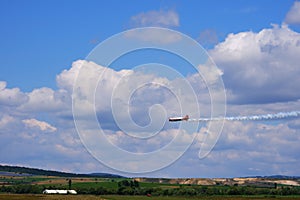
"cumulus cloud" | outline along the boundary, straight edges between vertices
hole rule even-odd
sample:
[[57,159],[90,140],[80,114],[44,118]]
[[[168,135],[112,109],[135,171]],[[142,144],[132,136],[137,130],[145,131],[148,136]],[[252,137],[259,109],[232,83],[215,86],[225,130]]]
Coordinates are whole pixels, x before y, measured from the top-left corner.
[[285,22],[289,24],[300,24],[300,1],[295,1],[293,5],[288,12],[285,19]]
[[[202,177],[224,177],[225,174],[230,177],[254,175],[261,175],[284,174],[288,175],[299,174],[299,169],[294,166],[298,166],[300,157],[298,156],[299,147],[298,143],[300,139],[297,125],[299,121],[298,117],[293,119],[268,122],[264,121],[252,121],[244,122],[236,121],[226,122],[221,135],[218,141],[212,150],[207,156],[200,160],[194,159],[200,147],[204,148],[207,142],[202,140],[205,136],[205,132],[200,131],[197,142],[185,154],[178,162],[164,171],[175,171],[180,169],[184,169],[193,176],[195,176],[194,169],[197,169],[197,176]],[[299,107],[300,104],[295,102],[289,105],[282,103],[258,105],[245,105],[241,107],[236,105],[229,105],[229,112],[248,112],[252,113],[267,112],[273,113],[279,107],[282,109],[291,109]]]
[[57,128],[53,126],[46,122],[37,120],[38,119],[25,119],[21,121],[28,127],[31,128],[37,128],[42,131],[49,132],[54,132],[58,129]]
[[[108,112],[112,112],[112,106],[116,106],[117,110],[119,114],[125,113],[126,115],[122,116],[124,120],[131,117],[127,115],[127,108],[129,110],[135,119],[140,119],[147,118],[149,109],[155,104],[159,104],[163,105],[168,113],[167,114],[180,112],[180,102],[176,102],[176,98],[182,98],[181,101],[187,102],[186,105],[190,105],[192,107],[188,111],[193,112],[192,104],[193,106],[196,102],[192,103],[188,94],[192,92],[188,80],[186,81],[181,78],[175,79],[171,81],[154,73],[145,73],[142,71],[126,70],[116,71],[96,64],[92,62],[80,61],[82,65],[80,72],[80,76],[77,77],[74,96],[75,98],[75,104],[78,103],[78,109],[82,115],[86,112],[88,107],[94,108],[93,104],[95,99],[95,108],[98,113],[105,113],[105,115],[98,114],[103,121],[108,114]],[[73,69],[62,72],[67,76],[68,72],[73,73]],[[196,81],[197,77],[194,77],[194,81]]]
[[[288,124],[278,124],[276,125],[260,124],[252,122],[245,123],[241,122],[235,122],[233,123],[226,123],[221,137],[219,141],[219,145],[216,146],[215,153],[224,155],[226,151],[228,160],[238,162],[242,160],[248,163],[248,167],[259,169],[262,171],[268,171],[264,163],[271,163],[270,174],[274,173],[279,169],[272,166],[276,166],[284,170],[283,166],[288,163],[290,166],[299,164],[299,157],[296,152],[300,150],[297,144],[300,138],[297,130],[289,127]],[[238,153],[233,157],[230,156],[235,153]],[[244,168],[246,171],[251,169]],[[288,173],[282,171],[279,173]]]
[[[88,61],[81,61],[82,66],[79,71],[76,81],[74,97],[74,103],[76,126],[85,142],[91,143],[92,149],[94,142],[98,149],[107,144],[102,144],[104,140],[100,138],[96,140],[99,130],[98,123],[104,132],[116,145],[128,151],[132,151],[138,153],[153,151],[164,146],[173,139],[171,132],[174,127],[170,127],[166,122],[168,116],[182,112],[192,114],[196,113],[195,104],[197,104],[197,100],[193,99],[189,92],[192,89],[188,87],[188,80],[186,83],[181,77],[170,81],[165,77],[160,77],[159,74],[141,70],[124,70],[118,71],[104,67]],[[96,113],[97,120],[95,122],[94,113]],[[179,143],[177,149],[174,153],[178,153]],[[65,75],[67,76],[68,71],[64,71]],[[101,149],[102,155],[104,154],[103,149]],[[150,140],[144,137],[150,137]],[[192,138],[187,137],[190,141]],[[196,124],[190,126],[198,126]],[[163,133],[158,132],[163,130]],[[182,144],[185,141],[181,140]]]
[[63,90],[59,90],[55,91],[53,89],[44,87],[42,88],[34,89],[33,91],[26,94],[28,101],[23,104],[19,106],[19,110],[23,110],[29,112],[49,112],[60,111],[69,107],[71,107],[67,105],[71,103],[70,98],[70,94]]
[[0,91],[4,90],[6,87],[6,82],[2,81],[0,81]]
[[[152,116],[156,125],[156,120],[166,120],[169,116],[183,113],[175,95],[181,95],[186,106],[183,114],[195,114],[195,105],[188,91],[188,87],[184,87],[185,81],[180,77],[170,80],[155,73],[144,73],[144,71],[126,70],[117,71],[91,62],[81,60],[73,63],[70,69],[65,70],[57,76],[58,89],[38,88],[28,93],[7,88],[5,82],[0,82],[0,91],[10,91],[2,94],[1,111],[8,105],[7,96],[15,97],[12,93],[23,96],[24,100],[13,104],[0,118],[1,137],[0,143],[1,148],[0,155],[4,162],[11,163],[24,163],[43,168],[70,170],[81,172],[87,169],[95,171],[106,169],[98,164],[87,152],[82,145],[75,129],[71,109],[71,97],[74,83],[80,83],[79,103],[80,112],[88,115],[87,109],[91,104],[95,110],[98,121],[104,129],[106,136],[111,143],[127,151],[138,153],[153,152],[157,149],[167,146],[178,134],[177,130],[180,125],[166,122],[163,126],[161,132],[147,140],[139,138],[138,132],[131,133],[134,137],[127,134],[116,125],[116,119],[112,112],[112,105],[111,96],[116,102],[118,115],[120,114],[123,129],[126,124],[128,115],[122,115],[124,105],[132,121],[143,128],[151,123]],[[223,75],[231,99],[240,105],[233,104],[228,106],[228,115],[233,116],[239,115],[275,113],[295,109],[300,109],[300,103],[288,94],[296,91],[298,71],[297,62],[299,34],[286,27],[275,27],[268,29],[264,29],[258,33],[250,32],[229,35],[226,40],[215,47],[212,51],[213,57],[222,70],[212,73],[209,64],[199,67],[207,79],[207,83],[213,84],[218,76]],[[158,172],[162,176],[200,176],[204,177],[257,175],[259,171],[263,175],[270,173],[299,174],[299,158],[298,154],[299,150],[297,143],[300,139],[298,132],[300,122],[296,118],[289,121],[276,121],[272,124],[263,122],[227,122],[219,140],[212,152],[201,160],[197,157],[200,148],[205,146],[205,124],[201,124],[202,132],[198,139],[178,162],[171,166]],[[195,90],[201,113],[209,116],[210,110],[210,95],[204,80],[195,73],[185,78],[188,84]],[[279,90],[290,98],[290,102],[278,103],[278,99],[269,104],[257,104],[264,102],[255,100],[256,104],[248,105],[241,105],[248,96],[263,93],[267,96]],[[190,143],[197,134],[193,132],[180,134],[180,140],[169,155],[177,151],[179,145]],[[99,127],[92,126],[88,117],[79,119],[94,134],[98,133]],[[51,119],[55,127],[44,121],[38,121],[40,113],[47,113],[47,118]],[[61,115],[63,109],[69,114],[69,118]],[[38,134],[44,132],[56,132],[55,137],[51,134]],[[166,111],[164,116],[161,108],[158,104],[162,105]],[[280,78],[288,79],[289,83],[284,83]],[[99,146],[99,142],[92,137],[92,141]],[[128,163],[133,170],[136,163]],[[142,133],[147,136],[152,129]],[[157,157],[154,162],[158,162],[163,158]],[[2,152],[11,152],[9,157]],[[47,166],[43,158],[47,155]],[[97,84],[96,89],[89,84]],[[63,159],[67,164],[60,165]],[[130,125],[125,128],[133,129]],[[267,70],[270,74],[264,74]],[[92,101],[95,100],[95,108]],[[85,163],[83,168],[81,162]],[[269,89],[267,94],[265,89]]]
[[72,67],[70,69],[66,69],[61,72],[61,73],[56,76],[56,80],[58,87],[66,90],[70,92],[70,94],[73,90],[74,83],[82,66],[84,61],[83,60],[79,60],[77,61],[72,63]]
[[298,92],[300,69],[298,66],[300,51],[300,34],[292,30],[288,27],[284,25],[283,26],[273,25],[274,28],[264,29],[257,33],[251,31],[228,35],[224,42],[218,44],[210,53],[217,65],[224,72],[223,79],[228,92],[229,101],[236,103],[261,103],[287,101],[297,100],[300,96]]
[[223,74],[223,73],[219,68],[215,67],[215,63],[214,63],[210,60],[209,60],[204,64],[202,64],[198,66],[198,68],[202,76],[203,76],[206,83],[206,84],[211,85],[215,84],[220,78]]
[[18,106],[26,102],[28,99],[27,95],[25,93],[21,92],[19,88],[11,88],[13,89],[6,88],[6,82],[2,81],[0,83],[0,104],[4,106]]
[[178,27],[179,25],[179,17],[177,13],[175,11],[171,10],[164,11],[164,10],[157,11],[153,10],[154,11],[143,12],[131,17],[130,22],[134,27],[156,26],[161,27]]
[[6,114],[0,118],[0,129],[2,129],[8,125],[9,124],[14,122],[14,118],[11,116]]

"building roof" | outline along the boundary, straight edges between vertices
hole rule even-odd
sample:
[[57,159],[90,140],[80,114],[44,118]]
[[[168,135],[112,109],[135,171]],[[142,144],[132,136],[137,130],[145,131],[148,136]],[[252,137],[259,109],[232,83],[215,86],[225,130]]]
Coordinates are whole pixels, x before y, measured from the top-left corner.
[[45,189],[43,192],[43,194],[76,194],[78,193],[74,190],[65,190],[51,189]]

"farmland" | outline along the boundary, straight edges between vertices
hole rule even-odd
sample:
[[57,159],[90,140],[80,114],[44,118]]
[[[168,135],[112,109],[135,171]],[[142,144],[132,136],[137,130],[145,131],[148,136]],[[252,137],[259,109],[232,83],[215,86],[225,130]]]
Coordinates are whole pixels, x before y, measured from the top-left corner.
[[[89,195],[120,195],[145,196],[150,194],[153,197],[166,196],[171,197],[182,196],[186,197],[223,196],[233,196],[248,195],[249,197],[255,197],[256,195],[265,196],[274,196],[279,197],[296,195],[300,195],[300,188],[297,180],[288,180],[253,178],[249,179],[245,178],[236,180],[232,179],[228,179],[224,182],[220,179],[199,179],[195,185],[195,180],[183,179],[158,179],[146,178],[142,179],[136,178],[119,178],[79,177],[73,177],[41,176],[21,176],[0,176],[0,192],[4,193],[27,194],[42,194],[43,189],[67,189],[71,188],[75,190],[80,194]],[[285,185],[282,183],[288,183],[292,185]],[[108,196],[115,198],[119,196]],[[214,181],[219,181],[214,184],[213,185]]]
[[146,196],[132,196],[110,195],[97,196],[93,195],[82,195],[72,196],[68,195],[64,196],[56,195],[42,195],[22,194],[0,194],[0,200],[125,200],[129,199],[136,200],[150,200],[148,199],[156,200],[183,200],[187,199],[198,200],[265,200],[269,199],[290,200],[299,200],[300,198],[300,197],[284,197],[264,196],[208,196],[188,197],[177,196],[173,197],[162,197],[164,196],[152,197],[150,198]]
[[[45,175],[39,171],[39,175],[34,175],[30,174],[25,171],[19,172],[6,172],[0,173],[0,199],[67,199],[121,199],[150,199],[168,199],[172,200],[179,199],[267,199],[271,198],[284,199],[300,199],[300,186],[298,177],[282,177],[282,176],[267,178],[269,177],[229,178],[188,178],[182,179],[152,178],[129,178],[113,176],[105,174],[105,177],[86,175],[81,176],[76,174],[51,173],[47,170]],[[78,195],[44,195],[42,194],[45,189],[59,189],[61,190],[72,189],[77,191]]]

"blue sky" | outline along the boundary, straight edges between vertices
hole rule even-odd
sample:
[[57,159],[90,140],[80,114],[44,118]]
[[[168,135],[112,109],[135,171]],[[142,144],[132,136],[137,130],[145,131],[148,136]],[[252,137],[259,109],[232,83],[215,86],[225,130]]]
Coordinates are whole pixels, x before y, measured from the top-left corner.
[[138,26],[130,21],[132,17],[143,12],[174,10],[179,16],[179,25],[171,27],[186,34],[195,39],[199,38],[201,32],[208,29],[215,31],[219,41],[223,41],[228,33],[236,33],[242,31],[258,31],[265,27],[269,27],[271,23],[281,24],[294,1],[279,1],[275,3],[269,0],[261,1],[242,1],[238,0],[224,1],[192,1],[188,3],[181,1],[145,1],[141,3],[137,1],[124,2],[120,1],[62,1],[9,1],[3,0],[1,4],[1,22],[2,26],[1,37],[1,57],[2,63],[0,79],[6,81],[10,87],[19,87],[25,91],[29,91],[37,87],[47,86],[52,88],[56,87],[55,78],[63,69],[68,68],[73,61],[85,58],[90,51],[100,42],[115,34],[133,27]]
[[[120,169],[114,170],[98,161],[85,149],[74,125],[72,109],[72,94],[75,78],[83,66],[89,68],[77,83],[78,88],[88,88],[83,94],[90,95],[88,82],[98,81],[95,109],[98,119],[109,139],[115,145],[132,152],[148,152],[165,146],[176,137],[180,125],[162,124],[157,120],[152,128],[162,125],[160,134],[146,141],[132,140],[117,127],[128,122],[123,118],[117,123],[110,103],[114,102],[117,107],[122,105],[118,98],[127,97],[124,91],[134,91],[128,104],[133,119],[137,124],[144,125],[150,122],[151,116],[174,115],[180,113],[175,96],[167,86],[180,85],[183,89],[188,82],[194,91],[201,113],[209,115],[211,105],[206,85],[189,66],[187,62],[165,52],[148,50],[125,55],[112,64],[110,71],[105,66],[85,61],[87,57],[99,43],[116,34],[130,29],[150,26],[167,28],[180,32],[202,44],[216,65],[206,63],[199,67],[208,77],[207,85],[214,77],[209,67],[218,67],[213,69],[223,81],[227,100],[227,116],[265,114],[300,110],[299,80],[300,28],[300,2],[292,0],[280,1],[269,0],[259,1],[228,0],[198,1],[142,1],[137,0],[129,1],[114,0],[106,1],[39,1],[1,0],[0,5],[0,47],[1,66],[0,71],[0,163],[76,172],[107,172],[128,174]],[[222,132],[210,154],[202,159],[198,158],[199,149],[204,147],[208,126],[202,124],[199,128],[199,135],[192,131],[183,133],[181,140],[190,143],[195,136],[196,139],[188,150],[175,162],[162,169],[141,175],[146,176],[181,177],[223,177],[282,174],[287,175],[299,175],[300,156],[299,158],[300,122],[298,118],[270,122],[261,121],[253,122],[225,122]],[[172,80],[164,79],[157,74],[151,74],[136,65],[153,62],[164,64],[177,71],[185,77]],[[79,119],[81,125],[94,134],[95,126],[88,121]],[[141,35],[133,35],[138,39],[147,40],[158,39],[143,31]],[[84,108],[79,113],[85,114],[90,102],[79,99]],[[195,108],[188,98],[183,100],[189,105],[185,109],[193,113]],[[131,172],[135,170],[134,162],[124,166]],[[172,38],[167,36],[160,42],[173,43]],[[157,84],[143,85],[144,81],[155,80]],[[153,158],[154,168],[161,160]],[[175,149],[170,149],[171,155],[178,155]],[[133,90],[132,85],[141,85],[137,90]],[[115,86],[122,83],[114,93]],[[159,73],[174,73],[166,70]],[[160,105],[164,107],[166,112],[162,112]],[[104,72],[100,80],[99,72]]]

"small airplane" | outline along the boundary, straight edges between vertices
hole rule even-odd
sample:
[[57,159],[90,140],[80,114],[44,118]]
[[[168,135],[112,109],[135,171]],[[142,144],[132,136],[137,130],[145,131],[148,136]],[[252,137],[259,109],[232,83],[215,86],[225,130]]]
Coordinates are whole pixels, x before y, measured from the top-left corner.
[[169,118],[169,121],[172,122],[182,121],[186,121],[189,120],[189,116],[187,115],[183,117],[175,117]]

